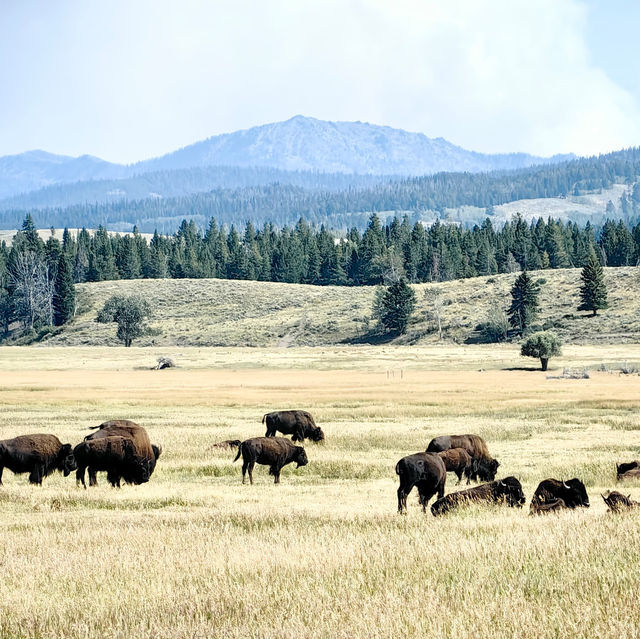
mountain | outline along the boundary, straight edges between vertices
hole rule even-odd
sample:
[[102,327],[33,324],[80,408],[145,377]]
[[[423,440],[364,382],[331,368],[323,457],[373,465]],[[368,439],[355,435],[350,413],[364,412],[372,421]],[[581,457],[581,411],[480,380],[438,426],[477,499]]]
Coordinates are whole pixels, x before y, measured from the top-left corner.
[[421,133],[412,133],[399,129],[359,122],[330,122],[298,115],[288,120],[212,137],[161,157],[136,164],[133,169],[139,172],[178,169],[202,166],[218,166],[271,167],[291,171],[317,171],[335,173],[417,176],[443,172],[478,172],[519,168],[542,163],[561,161],[573,156],[557,156],[553,158],[541,158],[522,153],[504,154],[485,154],[468,151],[441,138],[432,139]]
[[[537,157],[521,153],[491,155],[468,151],[441,138],[432,139],[423,134],[359,122],[331,122],[296,115],[288,120],[212,137],[163,156],[128,166],[110,163],[89,155],[76,158],[39,151],[31,151],[18,155],[0,157],[0,200],[12,200],[3,202],[1,208],[33,208],[150,197],[172,197],[235,185],[210,175],[198,175],[193,186],[183,173],[172,175],[175,170],[208,169],[214,167],[265,168],[291,172],[308,172],[352,175],[417,176],[446,171],[479,172],[520,168],[537,164],[554,163],[573,156]],[[74,187],[23,198],[24,194],[40,189],[77,183]],[[288,181],[288,175],[279,175],[277,181],[298,185],[299,180]],[[123,180],[122,184],[91,184],[101,180]],[[257,184],[254,178],[243,178],[235,181]],[[147,187],[144,176],[154,172]]]

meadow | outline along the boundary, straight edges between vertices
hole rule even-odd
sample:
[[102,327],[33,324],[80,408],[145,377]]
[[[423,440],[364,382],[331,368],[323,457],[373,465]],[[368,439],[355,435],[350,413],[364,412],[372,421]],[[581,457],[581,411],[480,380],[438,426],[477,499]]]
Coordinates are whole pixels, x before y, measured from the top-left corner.
[[[9,347],[1,349],[0,439],[30,432],[51,432],[74,445],[103,420],[122,416],[140,422],[164,450],[149,484],[111,489],[102,474],[97,489],[77,489],[73,476],[52,475],[38,489],[6,470],[0,492],[0,567],[0,637],[321,637],[635,637],[640,627],[637,593],[640,585],[639,514],[608,515],[599,493],[616,487],[615,461],[640,457],[640,376],[595,370],[604,362],[640,361],[640,346],[570,346],[547,374],[529,369],[515,347],[449,346],[288,349],[215,349],[33,348]],[[406,516],[397,516],[395,462],[404,455],[424,449],[434,435],[467,432],[482,434],[501,466],[499,476],[519,476],[529,500],[541,478],[579,476],[588,487],[591,509],[530,518],[527,508],[475,507],[438,519],[422,514],[413,491]],[[253,486],[241,485],[240,462],[231,463],[236,451],[213,447],[217,441],[263,435],[262,415],[269,410],[290,407],[308,408],[327,434],[325,444],[306,443],[310,464],[300,469],[287,466],[277,487],[262,466],[256,467]],[[590,379],[551,379],[565,366],[590,366]],[[157,354],[171,354],[179,368],[149,371]],[[640,483],[631,483],[622,490],[640,499]],[[456,490],[454,475],[448,475],[447,492]]]

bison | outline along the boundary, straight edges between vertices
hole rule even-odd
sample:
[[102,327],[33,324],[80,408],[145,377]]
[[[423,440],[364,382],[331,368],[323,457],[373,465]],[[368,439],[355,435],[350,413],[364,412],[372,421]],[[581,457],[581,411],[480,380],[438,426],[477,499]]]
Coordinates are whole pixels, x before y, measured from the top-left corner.
[[442,515],[460,506],[476,502],[505,502],[512,507],[521,507],[526,501],[519,479],[511,476],[501,480],[488,483],[441,497],[431,507],[431,511],[434,516]]
[[619,513],[629,509],[640,507],[640,502],[635,501],[630,498],[630,495],[626,496],[616,491],[607,491],[607,494],[600,494],[608,507],[608,512],[615,513]]
[[84,441],[74,448],[74,455],[77,464],[76,481],[86,488],[85,477],[85,470],[89,468],[89,486],[97,486],[96,471],[107,471],[107,478],[111,485],[119,488],[121,477],[129,478],[130,483],[140,484],[149,481],[149,467],[148,462],[137,457],[134,444],[131,439],[120,436],[113,436]]
[[590,507],[589,499],[584,485],[578,478],[574,478],[565,482],[554,479],[547,479],[540,482],[533,496],[530,509],[534,510],[543,505],[552,503],[559,499],[563,500],[567,508],[574,509],[577,507]]
[[29,472],[29,483],[41,485],[43,478],[57,470],[62,472],[66,478],[76,467],[71,444],[62,444],[56,436],[48,434],[33,434],[20,436],[10,439],[0,441],[0,485],[2,485],[2,474],[5,467],[17,474]]
[[415,485],[418,489],[419,497],[419,502],[425,512],[429,500],[437,493],[440,499],[444,494],[446,479],[446,468],[443,460],[438,454],[421,452],[401,458],[396,465],[395,471],[401,481],[397,493],[399,514],[406,510],[406,504],[407,496]]
[[[158,459],[162,452],[162,447],[151,443],[147,433],[145,429],[134,422],[129,420],[112,420],[103,423],[96,427],[96,432],[85,437],[85,441],[90,441],[115,436],[120,436],[129,439],[133,442],[136,459],[139,461],[147,464],[149,477],[153,474]],[[140,483],[134,473],[133,475],[123,474],[122,476],[127,483]]]
[[425,452],[441,452],[455,448],[463,448],[472,458],[472,468],[468,476],[468,480],[493,481],[497,473],[499,462],[491,457],[486,443],[479,435],[473,434],[468,434],[464,435],[439,436],[431,440]]
[[623,463],[617,465],[617,479],[618,481],[640,477],[640,462],[635,460],[631,462]]
[[537,515],[544,514],[552,512],[557,512],[563,510],[567,508],[566,504],[563,499],[559,498],[554,501],[547,503],[534,504],[532,503],[530,507],[530,515]]
[[255,463],[270,466],[269,474],[274,476],[274,484],[280,483],[280,473],[283,467],[292,462],[296,462],[296,468],[307,465],[308,461],[304,448],[293,444],[289,439],[281,437],[257,437],[243,441],[240,446],[234,462],[242,455],[243,459],[242,474],[242,483],[245,484],[245,476],[248,470],[250,483],[253,484],[252,473]]
[[319,442],[324,440],[324,434],[321,428],[317,427],[311,414],[305,411],[299,410],[287,410],[285,411],[278,411],[265,414],[262,419],[262,423],[266,423],[266,437],[275,437],[277,430],[285,435],[292,435],[292,441],[296,442],[298,441],[303,442],[306,437],[315,442]]
[[461,481],[463,473],[467,478],[467,483],[469,483],[472,470],[472,459],[465,449],[461,448],[453,448],[437,453],[443,461],[447,472],[454,472],[458,479],[458,485]]

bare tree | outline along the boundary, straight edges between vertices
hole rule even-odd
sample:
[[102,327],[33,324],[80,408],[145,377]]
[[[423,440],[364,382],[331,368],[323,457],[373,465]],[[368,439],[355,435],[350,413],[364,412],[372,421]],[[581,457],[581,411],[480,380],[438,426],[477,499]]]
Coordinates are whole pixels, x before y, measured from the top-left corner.
[[51,275],[50,270],[42,258],[34,252],[26,251],[19,253],[11,269],[10,276],[11,282],[14,288],[15,310],[17,318],[22,321],[25,327],[32,329],[39,323],[50,325],[53,323],[53,307],[55,274]]
[[433,319],[437,326],[438,334],[438,339],[442,341],[442,316],[444,304],[441,296],[438,291],[431,289],[427,289],[425,292],[425,300],[428,306],[427,312],[427,316]]

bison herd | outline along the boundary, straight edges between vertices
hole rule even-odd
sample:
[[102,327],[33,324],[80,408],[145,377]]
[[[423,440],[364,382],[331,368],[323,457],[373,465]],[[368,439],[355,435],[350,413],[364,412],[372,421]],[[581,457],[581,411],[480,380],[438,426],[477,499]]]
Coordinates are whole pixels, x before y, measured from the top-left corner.
[[[86,487],[85,472],[89,473],[89,486],[97,486],[97,471],[106,472],[108,483],[119,488],[122,480],[130,484],[141,484],[149,481],[162,451],[160,446],[152,444],[144,428],[129,420],[113,420],[102,423],[78,445],[64,444],[54,435],[46,434],[24,435],[0,441],[0,486],[4,467],[15,473],[29,473],[29,483],[38,484],[54,471],[62,471],[65,477],[75,470],[77,483]],[[437,436],[430,441],[425,451],[406,456],[399,460],[395,467],[400,483],[397,491],[398,513],[406,512],[408,494],[416,486],[423,513],[433,497],[437,497],[430,509],[435,517],[472,503],[498,503],[521,508],[526,501],[520,481],[514,475],[495,480],[500,463],[490,455],[486,442],[476,434]],[[278,485],[283,467],[295,462],[297,468],[308,463],[305,449],[296,443],[309,439],[315,442],[324,441],[324,434],[307,411],[289,410],[268,413],[261,418],[267,429],[264,437],[256,437],[245,440],[228,440],[215,446],[238,448],[234,462],[242,456],[242,484],[248,472],[249,480],[253,485],[253,470],[256,463],[269,466],[269,473]],[[531,500],[530,515],[591,506],[583,481],[574,478],[569,480],[546,479],[539,484]],[[602,497],[612,513],[639,507],[640,503],[616,491],[608,491]],[[465,476],[468,486],[473,480],[486,483],[445,495],[447,471],[455,474],[459,484]],[[617,481],[640,477],[640,461],[617,465]],[[292,436],[292,440],[276,436],[277,432]]]

